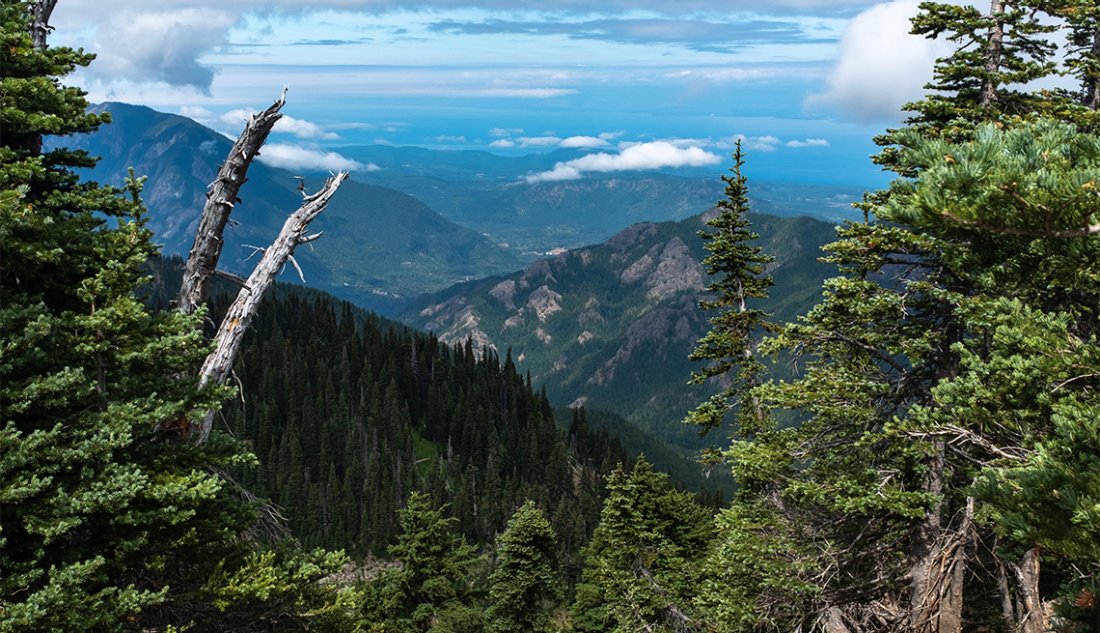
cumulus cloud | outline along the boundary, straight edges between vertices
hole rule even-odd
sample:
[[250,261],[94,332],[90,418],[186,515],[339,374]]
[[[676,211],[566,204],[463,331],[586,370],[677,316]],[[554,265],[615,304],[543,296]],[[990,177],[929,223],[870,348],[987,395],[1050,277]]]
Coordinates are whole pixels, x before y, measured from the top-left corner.
[[609,145],[608,141],[602,138],[589,136],[573,136],[561,140],[559,146],[563,148],[594,148],[605,147]]
[[311,122],[284,115],[274,126],[273,132],[281,132],[293,134],[299,138],[306,139],[335,140],[340,138],[338,134],[324,130],[321,126]]
[[750,151],[767,152],[773,152],[782,144],[782,140],[774,135],[748,136],[742,134],[739,134],[721,139],[716,145],[722,149],[732,149],[738,141],[740,142],[743,148]]
[[98,76],[147,82],[162,81],[171,85],[195,87],[204,90],[210,89],[215,70],[199,62],[200,56],[228,43],[228,31],[240,18],[234,13],[211,7],[207,8],[189,8],[158,12],[151,11],[137,12],[131,10],[121,11],[108,21],[99,24],[94,46],[99,58],[89,71]]
[[570,180],[579,179],[585,172],[603,172],[648,170],[661,168],[710,165],[722,161],[721,157],[697,147],[681,147],[667,141],[656,141],[632,145],[615,154],[602,152],[559,163],[551,170],[527,176],[526,181],[530,183]]
[[516,143],[510,140],[506,139],[498,139],[493,141],[488,145],[491,147],[501,149],[506,149],[515,147]]
[[261,162],[274,167],[297,170],[350,171],[379,171],[379,167],[373,163],[365,164],[345,157],[335,152],[328,152],[321,150],[311,149],[289,144],[277,143],[267,143],[258,157]]
[[786,142],[785,145],[792,148],[821,147],[826,147],[830,146],[828,140],[820,138],[809,138],[801,140],[791,140]]
[[[312,140],[335,140],[341,137],[337,134],[328,131],[315,123],[285,115],[276,123],[272,130],[273,133],[283,133],[292,134],[301,139]],[[249,120],[254,112],[247,109],[235,109],[224,113],[219,117],[220,121],[228,125],[237,126]]]
[[544,147],[557,146],[563,141],[560,137],[549,135],[543,135],[545,136],[529,137],[521,137],[515,140],[520,146],[525,148],[530,147]]
[[923,85],[931,79],[935,58],[949,54],[951,42],[931,40],[910,34],[910,19],[918,12],[919,0],[895,0],[871,8],[857,15],[850,23],[842,38],[838,60],[828,76],[825,91],[807,99],[807,106],[822,104],[836,107],[853,119],[867,121],[899,118],[900,108],[904,103],[918,99],[923,95]]

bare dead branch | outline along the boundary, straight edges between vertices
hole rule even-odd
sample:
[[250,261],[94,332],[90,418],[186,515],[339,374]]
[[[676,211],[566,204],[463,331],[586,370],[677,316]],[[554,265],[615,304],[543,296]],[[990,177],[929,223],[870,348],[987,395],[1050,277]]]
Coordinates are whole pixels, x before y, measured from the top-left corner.
[[247,180],[246,175],[248,169],[276,123],[283,115],[279,112],[285,103],[286,91],[285,87],[282,96],[263,112],[251,116],[244,129],[230,151],[215,180],[210,186],[195,238],[186,263],[178,303],[179,310],[186,314],[193,312],[205,299],[210,279],[215,273],[224,242],[223,233],[238,196],[240,188]]
[[[223,319],[214,340],[215,348],[206,359],[199,375],[200,385],[223,384],[230,372],[242,339],[258,308],[260,300],[292,255],[295,249],[307,235],[308,224],[325,210],[331,198],[347,176],[347,172],[340,172],[328,179],[320,191],[304,199],[301,207],[289,216],[275,241],[263,251],[263,255]],[[214,412],[210,410],[192,431],[192,436],[200,443],[205,442],[212,428]]]
[[225,279],[243,287],[246,286],[246,281],[244,278],[232,273],[222,270],[215,270],[214,275]]

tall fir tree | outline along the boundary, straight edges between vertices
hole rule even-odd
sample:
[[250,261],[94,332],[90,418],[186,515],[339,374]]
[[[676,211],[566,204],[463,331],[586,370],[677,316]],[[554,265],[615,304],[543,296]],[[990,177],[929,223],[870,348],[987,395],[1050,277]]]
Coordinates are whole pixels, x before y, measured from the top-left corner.
[[0,252],[0,416],[0,631],[64,631],[154,629],[171,625],[250,629],[263,619],[271,629],[302,606],[302,589],[340,561],[331,557],[288,582],[258,586],[235,574],[240,569],[273,573],[291,558],[257,555],[243,534],[255,525],[255,508],[220,472],[252,460],[238,443],[220,434],[202,447],[182,437],[194,412],[216,407],[226,391],[199,388],[193,377],[208,350],[201,334],[201,317],[147,309],[139,296],[147,260],[156,254],[138,196],[142,179],[130,178],[124,191],[81,181],[74,170],[95,165],[87,154],[56,147],[52,137],[93,131],[108,118],[88,113],[83,91],[61,84],[62,77],[92,61],[92,54],[46,45],[49,13],[55,3],[5,0],[0,5]]
[[735,428],[751,429],[763,413],[749,397],[750,389],[758,383],[764,367],[756,357],[754,339],[772,328],[765,311],[752,306],[751,302],[765,299],[773,282],[765,267],[775,260],[752,242],[760,236],[750,230],[747,178],[743,174],[744,158],[739,140],[735,148],[730,175],[721,176],[726,185],[724,198],[717,203],[717,214],[706,222],[714,231],[699,231],[709,255],[702,261],[712,280],[707,289],[713,297],[700,302],[701,309],[719,312],[710,318],[711,329],[700,340],[690,356],[691,360],[711,362],[708,366],[693,374],[691,382],[698,384],[720,377],[726,381],[726,386],[690,413],[685,421],[702,427],[704,431],[720,427],[730,411],[735,412]]

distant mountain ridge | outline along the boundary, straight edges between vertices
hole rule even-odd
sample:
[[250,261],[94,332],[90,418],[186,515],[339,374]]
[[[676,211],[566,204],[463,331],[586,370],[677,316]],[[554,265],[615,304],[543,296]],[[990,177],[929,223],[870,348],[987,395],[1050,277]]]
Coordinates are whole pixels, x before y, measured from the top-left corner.
[[[556,247],[573,248],[601,242],[625,227],[639,222],[681,220],[706,211],[721,197],[724,185],[718,176],[724,169],[719,164],[705,171],[700,169],[589,174],[580,179],[555,182],[527,182],[525,176],[551,169],[556,163],[591,153],[578,150],[558,150],[547,154],[507,157],[476,151],[430,150],[416,147],[354,146],[340,149],[342,154],[380,167],[364,177],[367,181],[407,192],[453,221],[476,230],[527,255],[542,254]],[[755,182],[751,195],[754,210],[783,217],[808,216],[831,222],[859,219],[849,204],[860,199],[863,191],[854,187]]]
[[[415,300],[399,317],[413,326],[435,332],[443,341],[458,342],[468,338],[503,355],[509,349],[521,369],[530,371],[536,383],[544,383],[552,402],[613,410],[642,427],[688,448],[701,446],[692,429],[678,425],[684,414],[714,390],[714,385],[690,386],[686,384],[696,365],[687,359],[697,340],[709,329],[708,316],[697,307],[708,281],[700,262],[706,253],[698,233],[706,214],[678,222],[642,223],[624,229],[603,244],[575,249],[528,265],[520,272],[459,285]],[[835,233],[830,225],[807,218],[784,218],[752,213],[753,229],[760,234],[760,245],[778,259],[769,269],[776,282],[771,298],[762,305],[779,321],[791,320],[815,303],[831,268],[818,261],[821,246],[832,240]]]
[[[391,189],[348,180],[313,227],[326,233],[321,241],[296,253],[310,285],[386,313],[412,295],[443,288],[462,280],[514,270],[524,261],[472,230],[449,221],[409,195]],[[143,196],[150,210],[149,225],[166,254],[187,255],[207,189],[232,144],[229,139],[182,116],[161,113],[142,106],[110,103],[94,106],[95,111],[110,112],[114,121],[95,133],[59,139],[54,143],[102,157],[97,167],[88,172],[89,179],[119,185],[131,166],[137,174],[149,176]],[[226,235],[221,267],[236,273],[248,271],[252,246],[267,246],[286,218],[302,202],[293,173],[255,161],[251,167]],[[305,173],[310,191],[321,185],[323,175]]]

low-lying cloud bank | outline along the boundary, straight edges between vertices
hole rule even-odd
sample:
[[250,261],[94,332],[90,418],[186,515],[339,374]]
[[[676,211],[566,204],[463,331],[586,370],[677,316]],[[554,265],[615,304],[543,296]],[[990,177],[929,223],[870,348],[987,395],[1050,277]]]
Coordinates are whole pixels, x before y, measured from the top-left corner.
[[722,161],[722,157],[696,146],[681,147],[667,141],[656,141],[631,145],[617,154],[603,152],[586,155],[569,161],[559,162],[551,170],[527,176],[525,180],[529,183],[575,180],[581,178],[584,173],[593,172],[633,171],[680,167],[713,165]]
[[316,171],[376,171],[381,168],[372,163],[365,164],[345,157],[335,152],[311,149],[289,144],[277,143],[269,143],[264,146],[257,160],[271,166],[286,169]]

